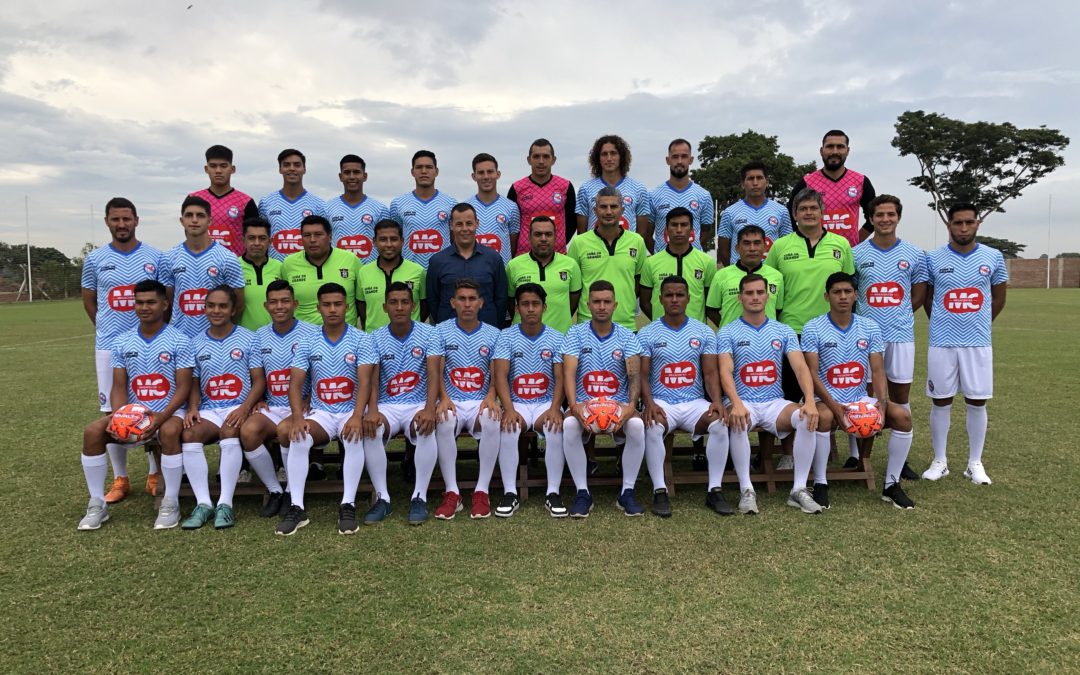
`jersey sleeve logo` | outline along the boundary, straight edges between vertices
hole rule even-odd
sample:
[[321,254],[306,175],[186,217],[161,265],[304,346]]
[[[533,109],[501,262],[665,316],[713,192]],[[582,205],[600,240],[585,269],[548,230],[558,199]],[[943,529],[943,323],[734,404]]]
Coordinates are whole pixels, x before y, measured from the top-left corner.
[[318,399],[329,405],[346,402],[352,399],[354,394],[355,384],[350,378],[338,376],[336,377],[320,379],[316,384],[316,394]]
[[424,355],[424,349],[419,346],[414,346],[411,351],[413,356],[417,358],[422,358]]
[[904,297],[904,289],[900,284],[891,281],[872,283],[867,289],[866,294],[866,299],[867,303],[870,307],[883,308],[897,307],[901,305]]
[[286,255],[300,251],[302,248],[300,229],[291,228],[281,230],[273,235],[273,246],[275,250],[284,255]]
[[202,316],[205,312],[205,300],[207,293],[207,289],[203,288],[188,289],[181,293],[179,303],[181,312],[185,315],[190,316]]
[[701,280],[703,279],[704,271],[700,269],[696,269],[695,271],[694,269],[694,276],[695,280]]
[[783,345],[782,341],[778,339],[774,339],[771,343],[773,349],[778,351],[782,349]]
[[778,224],[778,218],[775,216],[769,216],[768,221],[769,224],[773,226],[777,226]]
[[514,394],[519,398],[525,400],[529,400],[539,398],[546,394],[550,385],[550,381],[547,375],[543,373],[530,373],[517,376],[513,379],[512,386]]
[[768,286],[768,290],[770,295],[774,296],[777,294],[778,288],[776,284],[772,283],[771,282]]
[[850,388],[858,386],[863,383],[865,375],[864,367],[860,363],[852,361],[827,368],[827,378],[830,386],[837,388]]
[[402,371],[388,380],[386,386],[385,391],[388,396],[392,397],[404,394],[412,391],[419,384],[420,378],[416,372],[410,371]]
[[744,385],[751,387],[762,387],[775,384],[778,380],[778,375],[775,363],[771,361],[758,361],[745,364],[739,371],[740,378]]
[[208,276],[212,278],[216,278],[219,274],[219,269],[215,266],[211,266],[207,268],[207,272]]
[[337,240],[337,248],[352,252],[359,257],[364,258],[370,256],[373,250],[373,246],[371,240],[366,236],[361,234],[359,235],[342,237]]
[[559,272],[559,276],[560,280],[564,282],[568,281],[568,271],[564,270]]
[[611,396],[618,392],[619,384],[617,377],[612,372],[604,370],[597,371],[590,371],[584,374],[582,380],[583,389],[589,397]]
[[234,374],[228,373],[220,375],[214,376],[208,379],[204,388],[204,392],[207,398],[212,401],[228,401],[237,399],[241,394],[243,388],[243,384],[239,377]]
[[543,349],[540,353],[541,359],[545,361],[550,361],[553,357],[553,352],[548,349]]
[[660,375],[660,381],[662,385],[669,389],[677,389],[691,386],[695,383],[697,376],[697,370],[694,364],[689,361],[682,361],[665,365],[661,370]]
[[842,255],[840,250],[838,249],[834,249],[832,253],[835,260],[840,260]]
[[109,292],[107,298],[110,309],[121,312],[133,311],[135,303],[134,292],[134,284],[113,287]]
[[689,342],[689,346],[693,349],[698,350],[701,346],[701,341],[697,338],[690,338]]
[[443,239],[442,235],[438,230],[432,229],[423,229],[412,232],[409,237],[409,249],[415,254],[430,254],[435,253],[443,248]]
[[288,396],[291,374],[291,369],[286,368],[273,371],[267,374],[267,383],[269,390],[271,396]]
[[555,191],[552,195],[552,202],[555,204],[561,204],[563,200],[563,196],[561,192]]
[[232,359],[238,361],[243,359],[245,354],[243,350],[238,348],[234,348],[236,349],[231,350],[230,355]]
[[984,295],[980,289],[972,287],[966,287],[947,291],[944,297],[944,306],[947,311],[958,314],[978,312],[983,307],[984,301]]
[[470,366],[464,367],[452,368],[449,372],[449,377],[452,384],[459,390],[466,393],[473,393],[482,390],[484,384],[485,378],[484,372],[478,367]]
[[345,268],[339,268],[339,273],[341,277],[345,279],[349,278],[349,269]]
[[373,223],[373,218],[371,214],[364,214],[361,218],[362,222],[369,225]]
[[[493,249],[497,251],[501,251],[502,245],[501,238],[497,235],[493,233],[476,234],[476,241],[481,244]],[[502,215],[501,218],[505,219]]]
[[162,374],[154,373],[155,374],[138,375],[133,378],[131,382],[131,387],[134,394],[139,401],[148,402],[167,399],[171,388],[169,382]]

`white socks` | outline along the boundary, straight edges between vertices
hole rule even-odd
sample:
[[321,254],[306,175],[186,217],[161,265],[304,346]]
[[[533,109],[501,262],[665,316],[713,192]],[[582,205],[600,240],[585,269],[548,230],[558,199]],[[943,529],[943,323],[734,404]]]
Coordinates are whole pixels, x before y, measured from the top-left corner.
[[858,440],[855,435],[851,434],[846,434],[848,439],[849,449],[849,457],[858,459],[860,455],[858,444]]
[[790,423],[794,429],[793,452],[794,469],[793,484],[793,492],[806,487],[809,474],[815,455],[816,436],[808,429],[805,418],[800,419],[800,411],[796,410],[791,413]]
[[499,438],[498,460],[503,487],[505,493],[517,493],[516,481],[519,458],[518,446],[521,430],[509,432],[500,431]]
[[343,479],[343,487],[342,504],[354,504],[360,480],[362,476],[365,460],[365,450],[363,440],[353,441],[340,440],[344,456],[342,465]]
[[446,492],[460,493],[456,478],[457,442],[457,430],[458,418],[452,414],[445,420],[437,423],[435,434],[437,449],[438,461]]
[[985,405],[977,406],[967,404],[966,426],[969,443],[969,454],[968,463],[981,462],[988,422],[988,417]]
[[745,459],[746,479],[749,484],[749,461],[750,451],[748,435],[746,431],[733,434],[734,437],[729,437],[728,428],[717,419],[709,425],[706,446],[706,453],[708,469],[708,490],[721,487],[730,447],[733,462],[739,475],[741,489],[744,477],[739,470],[740,459]]
[[156,474],[160,472],[156,458],[153,450],[147,447],[146,452],[148,464],[148,474]]
[[[831,432],[819,432],[814,433],[815,439],[815,452],[813,462],[814,483],[827,484],[827,473],[829,457],[831,452],[831,440],[832,436]],[[856,447],[853,457],[858,457],[858,451]]]
[[645,459],[652,484],[653,490],[666,489],[666,483],[664,473],[664,463],[666,452],[664,440],[665,430],[662,425],[653,422],[645,430]]
[[414,441],[415,447],[414,459],[416,474],[415,488],[412,496],[427,501],[427,492],[431,477],[439,455],[436,439],[434,433],[426,436],[417,436]]
[[260,480],[270,493],[282,493],[282,487],[277,478],[272,459],[264,445],[260,445],[254,450],[243,454]]
[[894,484],[899,482],[902,469],[907,459],[913,438],[913,431],[902,432],[892,429],[887,446],[887,466],[884,481],[884,487],[887,488]]
[[930,428],[935,460],[946,461],[947,440],[951,422],[951,405],[941,406],[936,405],[932,405],[930,420]]
[[208,467],[203,444],[199,443],[185,443],[181,445],[183,468],[188,477],[189,482],[198,504],[210,506],[213,504],[209,490]]
[[[500,424],[485,411],[479,414],[481,436],[478,442],[479,472],[475,491],[488,493],[496,462],[499,458],[501,453],[500,445],[501,437]],[[503,474],[505,478],[505,470]]]
[[564,447],[564,434],[561,432],[545,431],[545,463],[547,475],[547,494],[559,493],[565,464]]
[[388,462],[385,450],[384,436],[385,428],[381,425],[377,428],[375,438],[364,438],[364,445],[365,459],[372,485],[378,499],[383,499],[389,503],[390,499],[387,484],[387,470]]
[[291,441],[286,465],[292,504],[302,509],[304,508],[304,495],[306,480],[309,469],[310,451],[314,442],[311,434],[306,434],[299,440]]
[[242,464],[243,454],[238,438],[220,439],[220,456],[219,469],[221,488],[218,503],[232,507],[234,494]]
[[625,442],[622,455],[623,491],[634,488],[640,469],[644,455],[645,447],[645,433],[644,424],[640,417],[633,417],[624,424],[622,428],[625,436]]
[[128,477],[127,466],[127,462],[128,450],[125,446],[115,443],[107,443],[105,447],[112,467],[114,477]]
[[81,456],[81,460],[89,494],[92,499],[104,501],[104,484],[107,472],[107,460],[106,455],[89,456],[85,454]]
[[164,498],[168,499],[177,500],[179,496],[179,492],[182,480],[184,462],[182,454],[170,455],[163,454],[161,458],[161,471],[163,475],[165,485],[164,494]]
[[582,438],[582,428],[580,422],[575,416],[571,415],[564,420],[563,442],[564,456],[577,491],[588,491],[587,480],[587,459]]

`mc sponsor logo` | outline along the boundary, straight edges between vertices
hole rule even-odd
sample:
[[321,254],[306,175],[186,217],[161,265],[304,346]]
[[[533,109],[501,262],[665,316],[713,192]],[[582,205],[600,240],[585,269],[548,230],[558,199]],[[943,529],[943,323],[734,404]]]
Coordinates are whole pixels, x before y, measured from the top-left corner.
[[550,381],[547,375],[542,373],[530,373],[516,376],[511,383],[514,394],[518,397],[526,400],[538,398],[546,394],[549,387]]
[[771,361],[759,361],[746,364],[740,368],[739,374],[740,378],[745,385],[752,387],[761,387],[775,384],[778,380],[778,375],[776,364]]
[[388,380],[386,386],[386,394],[391,397],[396,396],[410,392],[418,385],[420,378],[416,372],[410,371],[402,371]]
[[137,399],[144,402],[163,400],[167,398],[170,392],[170,384],[163,374],[153,373],[155,374],[136,375],[131,381],[131,388]]
[[371,239],[364,235],[357,235],[353,236],[347,236],[339,238],[337,242],[337,248],[352,252],[361,258],[366,258],[371,255],[373,248]]
[[423,255],[432,254],[437,252],[443,248],[443,236],[438,230],[432,229],[424,229],[415,231],[409,235],[409,248],[414,254]]
[[501,251],[501,245],[502,247],[501,239],[498,235],[491,233],[486,233],[482,234],[477,234],[476,239],[479,243],[489,247],[497,251]]
[[272,244],[275,250],[284,255],[287,255],[302,250],[302,241],[299,229],[284,229],[275,233],[272,238]]
[[869,307],[886,308],[897,307],[901,305],[904,297],[904,289],[900,284],[891,281],[872,283],[867,289],[866,294],[866,300]]
[[107,298],[109,307],[114,311],[125,312],[134,310],[135,303],[134,290],[134,284],[113,287],[109,292]]
[[243,384],[239,377],[234,374],[228,373],[220,375],[213,376],[208,379],[204,387],[204,392],[207,398],[212,401],[226,401],[238,399],[241,394],[243,388]]
[[353,397],[355,386],[352,380],[345,377],[337,376],[337,377],[319,379],[316,384],[316,394],[319,400],[327,404],[331,405],[350,401]]
[[612,372],[604,370],[586,372],[583,376],[582,381],[582,385],[585,392],[589,397],[593,398],[603,396],[612,396],[618,391],[619,385],[618,379]]
[[202,316],[205,312],[205,301],[207,293],[207,288],[196,288],[186,290],[181,293],[179,300],[179,306],[182,313],[188,316]]
[[208,229],[208,233],[211,239],[225,246],[230,246],[232,242],[232,232],[229,227],[221,225],[213,225]]
[[946,311],[959,314],[977,312],[982,308],[985,300],[983,293],[980,289],[972,287],[966,287],[947,291],[943,300]]
[[842,388],[849,388],[858,386],[863,383],[865,375],[864,367],[859,362],[848,362],[829,367],[827,370],[827,379],[831,387]]
[[660,381],[662,385],[670,389],[675,389],[688,387],[693,385],[696,380],[697,370],[694,364],[689,361],[682,361],[668,364],[662,367],[660,374]]
[[483,387],[485,379],[484,373],[479,367],[459,367],[450,369],[449,374],[451,383],[459,390],[466,393],[472,393],[480,391]]
[[290,384],[291,370],[290,368],[283,369],[272,371],[267,374],[267,385],[271,396],[287,396]]

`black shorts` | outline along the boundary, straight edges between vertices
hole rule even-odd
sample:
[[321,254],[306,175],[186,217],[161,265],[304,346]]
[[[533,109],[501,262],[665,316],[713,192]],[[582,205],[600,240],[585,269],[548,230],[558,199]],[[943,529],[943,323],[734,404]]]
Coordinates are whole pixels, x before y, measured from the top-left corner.
[[[798,403],[802,402],[803,395],[795,373],[790,364],[786,354],[785,353],[782,363],[782,386],[784,398],[794,403]],[[796,336],[801,339],[801,335]]]

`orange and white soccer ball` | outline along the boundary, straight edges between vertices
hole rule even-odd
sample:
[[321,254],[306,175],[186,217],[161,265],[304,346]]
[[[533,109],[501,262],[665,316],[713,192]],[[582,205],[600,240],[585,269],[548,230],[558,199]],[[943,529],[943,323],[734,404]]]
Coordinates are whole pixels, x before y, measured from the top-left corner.
[[852,404],[847,405],[845,413],[846,432],[862,438],[868,438],[882,430],[884,421],[880,411],[876,406],[864,401],[859,401]]
[[606,397],[592,398],[584,404],[584,415],[587,428],[594,434],[613,433],[620,421],[622,406],[618,402]]
[[153,425],[152,411],[145,405],[135,403],[122,406],[113,413],[108,428],[108,433],[122,443],[133,443],[142,441]]

